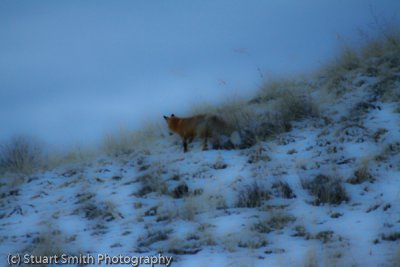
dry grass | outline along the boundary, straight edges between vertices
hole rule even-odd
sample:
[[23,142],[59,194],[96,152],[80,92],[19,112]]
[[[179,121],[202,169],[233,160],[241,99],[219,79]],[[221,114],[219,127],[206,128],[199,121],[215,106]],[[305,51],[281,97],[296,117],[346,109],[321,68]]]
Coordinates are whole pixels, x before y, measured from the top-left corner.
[[223,103],[218,107],[206,105],[198,105],[192,110],[192,114],[200,114],[217,115],[223,119],[233,130],[240,132],[242,142],[239,146],[243,148],[252,146],[255,142],[255,139],[253,135],[253,130],[256,126],[256,122],[257,114],[252,107],[247,101],[235,99],[236,100],[230,100]]
[[303,188],[308,189],[313,196],[315,196],[314,204],[318,205],[326,203],[329,204],[339,204],[349,200],[348,194],[343,186],[340,177],[330,176],[320,174],[310,181],[302,181]]
[[43,164],[43,170],[51,170],[60,166],[71,165],[71,166],[78,165],[86,164],[92,161],[102,153],[95,147],[81,146],[76,145],[70,147],[65,151],[61,151],[57,150],[49,151],[45,156],[45,161]]
[[[33,238],[32,243],[23,249],[23,252],[32,255],[36,257],[44,256],[48,257],[56,255],[60,258],[62,254],[72,255],[78,255],[80,251],[74,246],[69,245],[69,246],[74,247],[72,251],[68,248],[68,243],[75,241],[76,235],[68,236],[62,233],[51,221],[47,221],[43,226],[43,230],[35,237]],[[27,264],[23,266],[37,266],[41,267],[50,266],[47,264]]]
[[309,249],[304,259],[304,261],[302,266],[307,267],[318,267],[318,258],[315,249]]
[[252,164],[260,162],[266,162],[271,161],[271,159],[268,155],[267,151],[266,150],[261,142],[258,142],[249,150],[248,155],[248,163]]
[[[325,89],[337,96],[352,89],[351,79],[357,76],[372,76],[378,78],[378,82],[368,87],[371,92],[384,101],[400,101],[400,86],[400,29],[395,27],[387,27],[376,37],[365,37],[365,44],[357,50],[345,44],[338,57],[319,72],[319,80],[312,84],[301,78],[273,79],[265,83],[255,97],[251,101],[241,98],[232,98],[218,106],[203,104],[193,107],[192,114],[217,114],[239,133],[241,142],[236,148],[246,148],[254,146],[259,142],[275,137],[280,134],[291,130],[292,122],[310,117],[319,116],[320,112],[317,104],[325,94],[320,92]],[[66,152],[52,152],[44,155],[42,147],[32,140],[24,137],[17,137],[0,145],[0,173],[11,172],[27,174],[40,170],[48,170],[67,163],[79,163],[86,162],[102,154],[106,154],[117,157],[144,149],[157,147],[157,141],[166,136],[166,125],[149,124],[136,131],[126,128],[122,128],[106,135],[100,149],[92,149],[80,147],[73,148]],[[256,158],[249,161],[254,162],[260,160]],[[318,98],[315,93],[319,93]]]
[[294,193],[292,189],[286,181],[277,181],[272,184],[272,187],[271,187],[276,195],[280,197],[289,199],[294,198],[296,198],[296,194]]
[[318,72],[318,76],[321,77],[320,82],[320,87],[326,91],[333,94],[338,97],[352,89],[357,87],[350,86],[353,79],[358,75],[378,78],[378,82],[369,89],[375,94],[382,98],[382,100],[391,102],[400,100],[400,92],[397,90],[399,82],[398,72],[400,71],[400,31],[398,27],[394,26],[382,27],[380,34],[376,36],[371,37],[364,33],[361,35],[365,42],[359,47],[352,47],[348,45],[342,45],[342,50],[337,57]]
[[5,143],[0,145],[0,173],[7,173],[5,172],[15,173],[30,174],[42,168],[44,159],[42,148],[39,142],[27,137],[21,136],[15,136]]
[[293,121],[309,117],[318,116],[319,112],[318,107],[311,96],[312,86],[304,80],[299,78],[294,78],[292,79],[272,80],[266,83],[257,96],[251,100],[251,103],[259,103],[269,114],[270,121],[268,122],[273,124],[276,131],[280,132],[290,129],[290,123]]
[[192,255],[197,254],[200,250],[201,252],[201,242],[198,240],[194,239],[184,240],[180,238],[173,238],[167,242],[165,250],[169,253],[171,253],[177,255]]
[[144,149],[155,144],[157,140],[164,137],[164,130],[159,124],[149,124],[140,130],[135,131],[124,128],[119,129],[119,131],[106,135],[100,148],[92,146],[86,146],[78,145],[69,147],[67,150],[50,150],[43,144],[35,139],[23,136],[16,136],[7,141],[0,144],[0,173],[14,173],[28,175],[38,171],[50,170],[62,165],[69,164],[79,164],[86,163],[103,154],[117,157],[123,155],[129,154],[135,151]]
[[270,197],[271,193],[267,190],[265,186],[262,185],[255,182],[254,183],[243,188],[239,193],[238,198],[236,203],[236,207],[244,207],[249,208],[260,207],[266,201],[270,199]]
[[366,45],[362,49],[361,54],[364,59],[368,59],[381,57],[385,57],[389,54],[395,53],[400,51],[400,29],[393,25],[392,26],[388,26],[382,29],[380,35],[371,38],[368,34],[364,34],[365,41]]
[[36,172],[50,170],[62,165],[71,164],[81,164],[89,162],[99,155],[99,150],[93,147],[73,146],[70,147],[66,150],[51,150],[44,144],[32,138],[21,136],[17,136],[12,138],[7,142],[0,145],[0,173],[11,173],[23,175],[29,175]]
[[356,50],[348,46],[344,46],[339,54],[339,56],[322,68],[318,75],[323,78],[321,86],[322,89],[329,93],[333,93],[335,97],[339,97],[345,93],[349,90],[348,85],[348,77],[352,71],[358,68],[361,64],[359,55],[357,54]]
[[259,141],[265,140],[276,135],[291,130],[291,122],[312,116],[318,116],[319,112],[318,107],[311,96],[311,87],[307,83],[300,79],[289,79],[287,80],[272,80],[266,83],[252,100],[248,101],[241,99],[230,100],[217,107],[203,106],[199,106],[194,110],[194,114],[204,113],[217,114],[240,133],[241,141],[239,148],[244,148],[251,147]]
[[278,212],[274,212],[266,219],[260,220],[254,224],[252,229],[259,233],[268,233],[277,230],[281,230],[285,228],[288,224],[295,221],[297,219],[293,216],[280,211]]
[[314,246],[308,249],[305,255],[303,262],[301,266],[308,267],[315,267],[324,266],[328,267],[345,266],[349,266],[354,267],[359,266],[353,262],[354,260],[348,258],[344,258],[342,249],[337,250],[331,249],[323,250],[321,256],[321,253],[317,253],[317,250]]
[[369,161],[364,161],[354,172],[353,176],[348,179],[347,180],[348,183],[353,184],[360,184],[365,182],[369,182],[371,183],[375,181],[375,179],[374,177],[371,173],[369,169]]
[[176,218],[180,218],[183,220],[196,221],[196,215],[199,214],[209,212],[215,210],[228,208],[227,207],[226,199],[221,195],[205,194],[198,196],[190,196],[183,199],[183,204],[179,210],[177,211]]
[[138,177],[137,181],[141,183],[141,187],[137,194],[142,197],[146,195],[151,193],[155,193],[161,195],[168,193],[168,186],[164,178],[165,174],[167,173],[166,166],[159,162],[155,162],[146,172],[146,173]]
[[179,218],[183,219],[184,220],[193,221],[200,210],[201,209],[201,205],[199,205],[199,198],[197,197],[189,197],[184,200],[184,202],[183,206],[179,209],[178,214]]
[[381,162],[386,161],[389,159],[393,158],[393,156],[398,155],[399,152],[400,154],[400,142],[395,142],[384,145],[383,147],[382,147],[380,152],[374,157],[377,162]]
[[276,118],[272,123],[276,125],[274,126],[282,131],[290,129],[290,122],[309,117],[318,116],[319,113],[318,108],[311,96],[311,86],[305,81],[298,79],[291,80],[271,81],[265,85],[258,97],[258,101],[272,108],[274,112],[272,116]]
[[105,136],[102,147],[102,151],[103,151],[108,155],[117,157],[121,155],[126,155],[131,153],[137,150],[144,149],[154,144],[157,139],[164,137],[163,133],[165,130],[158,124],[147,124],[140,130],[130,130],[126,128],[121,128],[116,132],[110,133]]
[[166,228],[159,229],[154,227],[148,226],[144,235],[139,236],[139,237],[137,241],[137,245],[140,250],[142,250],[145,248],[150,248],[152,244],[158,242],[168,240],[172,231],[172,229],[164,229]]
[[15,136],[8,141],[0,145],[0,173],[12,173],[16,174],[29,175],[35,172],[50,170],[62,165],[69,164],[80,164],[85,163],[99,155],[98,149],[80,146],[73,146],[64,151],[58,150],[51,150],[42,143],[32,138],[21,136]]

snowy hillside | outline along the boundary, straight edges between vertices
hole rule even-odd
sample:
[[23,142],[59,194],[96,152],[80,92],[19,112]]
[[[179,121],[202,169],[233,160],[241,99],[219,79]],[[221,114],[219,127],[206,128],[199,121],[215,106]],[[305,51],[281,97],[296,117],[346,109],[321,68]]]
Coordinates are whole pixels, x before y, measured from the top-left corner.
[[[26,175],[8,172],[2,175],[0,187],[0,249],[1,265],[5,267],[9,253],[22,255],[92,255],[103,254],[129,256],[131,261],[120,266],[135,265],[132,256],[173,256],[172,266],[400,266],[400,54],[398,49],[347,62],[314,78],[294,84],[278,83],[249,102],[241,103],[240,108],[248,111],[251,116],[241,116],[242,138],[251,140],[239,149],[202,151],[198,139],[189,146],[189,152],[183,153],[180,139],[175,135],[169,136],[166,129],[155,133],[156,137],[149,141],[143,135],[131,151],[114,155],[101,155],[87,162],[64,164],[55,168]],[[301,91],[288,96],[280,93],[294,88]],[[299,115],[295,112],[307,110],[307,104],[313,109]],[[286,104],[288,109],[283,112],[276,111]]]

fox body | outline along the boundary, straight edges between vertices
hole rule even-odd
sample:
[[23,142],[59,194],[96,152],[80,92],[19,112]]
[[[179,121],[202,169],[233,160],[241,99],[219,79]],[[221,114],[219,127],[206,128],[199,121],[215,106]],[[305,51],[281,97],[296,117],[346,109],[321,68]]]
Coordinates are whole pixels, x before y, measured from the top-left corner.
[[217,116],[209,115],[198,115],[190,117],[182,118],[175,116],[173,113],[170,117],[164,116],[164,118],[168,124],[168,128],[173,132],[179,135],[182,139],[184,152],[188,152],[188,143],[192,142],[195,137],[199,137],[203,139],[203,150],[208,150],[208,139],[211,138],[214,146],[219,146],[219,137],[222,135],[226,135],[231,133],[232,131],[231,127],[228,126],[226,122]]

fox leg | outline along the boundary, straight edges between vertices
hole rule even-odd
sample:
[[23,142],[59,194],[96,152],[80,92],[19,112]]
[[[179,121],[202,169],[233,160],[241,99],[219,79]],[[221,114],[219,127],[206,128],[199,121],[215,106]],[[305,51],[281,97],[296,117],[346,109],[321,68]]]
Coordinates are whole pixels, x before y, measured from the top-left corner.
[[208,145],[207,136],[204,137],[203,145],[203,149],[201,150],[208,150]]
[[187,152],[188,150],[187,138],[183,138],[183,144],[184,152]]
[[221,149],[221,146],[219,138],[215,136],[213,136],[212,141],[213,150],[214,149]]

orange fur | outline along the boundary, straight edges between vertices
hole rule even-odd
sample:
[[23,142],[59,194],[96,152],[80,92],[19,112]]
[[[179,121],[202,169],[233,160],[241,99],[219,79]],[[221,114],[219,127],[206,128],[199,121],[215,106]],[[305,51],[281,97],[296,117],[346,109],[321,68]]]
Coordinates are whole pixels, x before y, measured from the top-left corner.
[[188,152],[187,151],[188,140],[190,143],[195,137],[199,137],[203,139],[203,150],[207,150],[207,142],[209,137],[212,137],[216,129],[214,128],[223,127],[225,123],[219,118],[215,116],[199,115],[194,116],[185,118],[178,118],[173,113],[170,117],[164,116],[164,118],[167,122],[169,129],[173,132],[177,133],[182,138],[183,144],[184,152]]

